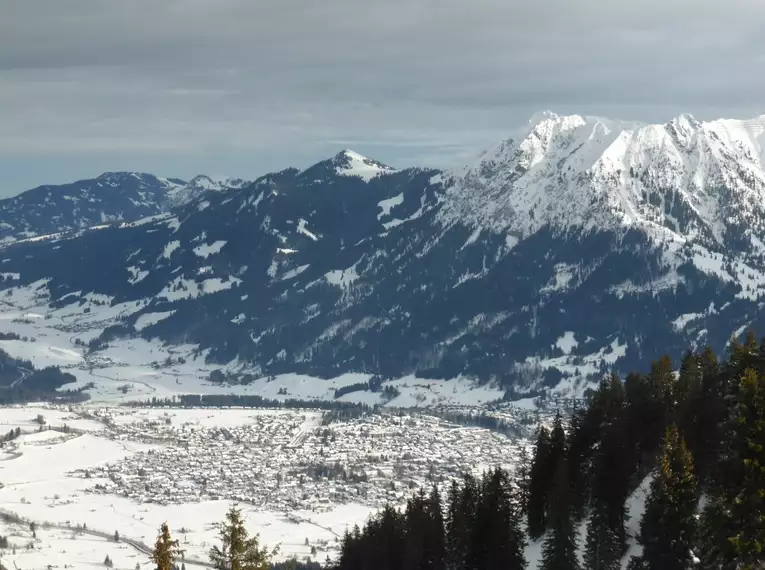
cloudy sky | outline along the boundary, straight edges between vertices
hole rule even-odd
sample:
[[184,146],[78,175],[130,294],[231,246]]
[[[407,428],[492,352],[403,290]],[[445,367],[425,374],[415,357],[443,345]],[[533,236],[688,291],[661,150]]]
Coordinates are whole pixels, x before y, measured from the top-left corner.
[[398,167],[415,164],[448,166],[503,138],[540,109],[662,122],[684,111],[701,118],[765,114],[765,39],[762,34],[765,3],[757,0],[382,0],[0,0],[0,195],[8,195],[38,184],[69,181],[109,170],[148,171],[168,176],[190,177],[198,173],[250,177],[289,166],[306,166],[348,147]]

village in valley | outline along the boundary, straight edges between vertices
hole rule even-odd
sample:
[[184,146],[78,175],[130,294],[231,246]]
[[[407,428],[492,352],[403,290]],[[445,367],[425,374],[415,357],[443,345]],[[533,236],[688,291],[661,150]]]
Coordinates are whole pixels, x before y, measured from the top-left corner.
[[86,401],[63,404],[34,403],[0,406],[0,565],[18,570],[53,567],[103,568],[106,561],[115,568],[149,567],[149,555],[159,527],[166,521],[180,541],[186,566],[209,567],[209,549],[218,539],[216,526],[233,504],[241,508],[249,530],[270,548],[278,549],[273,560],[323,561],[337,557],[343,535],[386,505],[402,506],[416,493],[437,487],[442,491],[465,472],[479,473],[499,465],[514,470],[523,462],[538,424],[550,422],[555,411],[571,402],[547,402],[531,397],[504,403],[501,388],[462,377],[449,380],[422,379],[412,376],[385,381],[384,390],[373,390],[370,374],[346,374],[329,380],[296,374],[259,378],[245,385],[213,382],[216,369],[190,346],[172,347],[138,338],[115,341],[91,351],[86,345],[119,308],[106,308],[98,298],[81,305],[50,309],[35,287],[13,289],[3,300],[3,323],[8,332],[0,347],[20,362],[18,385],[23,388],[30,368],[55,367],[73,376],[65,388],[88,392]]
[[242,425],[201,426],[192,419],[200,410],[97,410],[96,415],[109,423],[114,438],[155,443],[160,442],[161,446],[94,469],[78,470],[74,475],[110,480],[92,491],[102,493],[120,494],[137,501],[163,504],[221,500],[242,501],[267,510],[330,510],[334,504],[356,502],[375,507],[403,501],[417,489],[458,477],[465,471],[514,464],[521,442],[490,430],[449,424],[435,416],[418,413],[377,413],[322,426],[322,413],[309,410],[256,410],[240,416]]
[[[105,551],[129,556],[131,568],[143,562],[158,526],[166,519],[181,536],[188,562],[203,564],[215,534],[214,525],[232,503],[243,506],[253,532],[260,534],[266,544],[280,548],[276,559],[324,560],[337,554],[343,533],[386,504],[401,505],[415,493],[437,486],[442,490],[465,471],[477,473],[496,466],[516,467],[540,413],[508,406],[489,412],[485,408],[448,407],[425,410],[378,410],[341,419],[318,409],[274,409],[27,405],[0,408],[0,431],[7,434],[0,449],[0,499],[4,524],[0,536],[10,537],[6,557],[14,550],[29,559],[37,549],[66,548],[58,539],[45,539],[68,531],[67,541],[80,540],[84,531],[90,540],[100,540]],[[29,525],[38,526],[34,538],[29,533]],[[479,427],[480,422],[491,424],[498,429]],[[121,542],[108,539],[117,533]]]

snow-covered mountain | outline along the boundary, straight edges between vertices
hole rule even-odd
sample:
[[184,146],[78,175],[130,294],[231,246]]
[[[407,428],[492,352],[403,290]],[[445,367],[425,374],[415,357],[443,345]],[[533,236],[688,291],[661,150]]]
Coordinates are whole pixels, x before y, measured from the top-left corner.
[[167,192],[166,199],[166,204],[167,208],[177,207],[190,202],[198,198],[203,194],[210,191],[221,192],[230,189],[239,189],[249,183],[239,178],[228,177],[220,179],[216,179],[203,175],[198,175],[186,183],[173,187]]
[[144,173],[122,172],[108,172],[93,179],[81,180],[70,184],[41,186],[7,199],[0,200],[0,245],[22,239],[64,231],[81,230],[89,227],[121,221],[132,221],[145,217],[162,213],[197,198],[206,191],[223,191],[244,186],[245,182],[239,179],[229,178],[215,181],[205,176],[198,176],[188,182],[173,178],[163,178]]
[[724,120],[702,123],[685,114],[662,125],[640,125],[593,117],[559,116],[548,112],[536,116],[525,131],[483,154],[478,162],[451,174],[448,205],[443,218],[465,220],[477,227],[528,235],[546,226],[564,232],[572,228],[594,230],[637,228],[660,239],[672,236],[701,242],[711,247],[751,249],[753,243],[741,243],[742,237],[765,232],[765,115],[749,121]]
[[[46,240],[26,240],[4,249],[0,269],[6,288],[32,288],[54,306],[105,311],[94,344],[137,335],[176,344],[196,344],[208,360],[261,375],[294,372],[325,376],[354,371],[384,375],[448,378],[464,375],[496,381],[519,392],[539,389],[582,390],[588,377],[613,367],[626,371],[666,352],[676,357],[689,345],[709,344],[718,350],[748,325],[763,330],[762,294],[765,289],[765,171],[763,163],[765,120],[700,122],[685,115],[661,125],[643,125],[597,118],[544,114],[469,165],[445,172],[419,168],[397,170],[347,150],[304,170],[288,169],[223,192],[208,192],[168,213],[144,220]],[[112,307],[108,310],[88,304],[95,294]]]

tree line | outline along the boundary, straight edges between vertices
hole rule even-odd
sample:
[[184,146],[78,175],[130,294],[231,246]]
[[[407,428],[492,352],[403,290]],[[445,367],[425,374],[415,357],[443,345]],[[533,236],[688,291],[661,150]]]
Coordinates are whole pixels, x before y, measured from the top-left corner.
[[185,394],[174,396],[170,398],[159,398],[153,397],[147,401],[128,402],[124,405],[132,407],[143,407],[147,406],[165,408],[225,408],[229,407],[283,409],[319,409],[329,412],[324,415],[323,421],[324,425],[337,421],[346,421],[374,411],[377,407],[358,403],[338,401],[323,401],[305,400],[290,398],[283,400],[271,399],[256,395],[212,394]]
[[[630,570],[759,570],[765,567],[765,341],[759,343],[751,332],[744,343],[731,341],[727,360],[720,361],[710,349],[686,352],[676,373],[668,356],[652,363],[648,374],[629,373],[623,381],[616,373],[604,378],[585,404],[566,421],[559,413],[549,428],[542,426],[537,433],[533,456],[521,457],[512,473],[495,468],[478,478],[468,474],[452,485],[444,502],[436,489],[413,497],[401,511],[388,506],[362,526],[346,532],[334,570],[442,570],[525,569],[530,565],[524,554],[529,541],[541,541],[541,570],[620,570],[624,561]],[[647,486],[643,513],[631,559],[626,560],[630,538],[626,524],[639,485]],[[577,530],[583,524],[587,531],[582,545]]]

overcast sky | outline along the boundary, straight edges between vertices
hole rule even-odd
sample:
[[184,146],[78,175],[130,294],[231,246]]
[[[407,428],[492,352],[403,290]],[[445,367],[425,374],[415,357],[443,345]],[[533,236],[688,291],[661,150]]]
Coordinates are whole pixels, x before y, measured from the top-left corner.
[[765,1],[749,0],[255,0],[0,0],[0,195],[9,195],[41,183],[57,183],[93,176],[107,170],[132,170],[187,178],[199,173],[249,178],[289,166],[304,167],[347,147],[395,166],[421,165],[448,166],[504,138],[539,109],[662,122],[684,111],[702,119],[765,114]]

